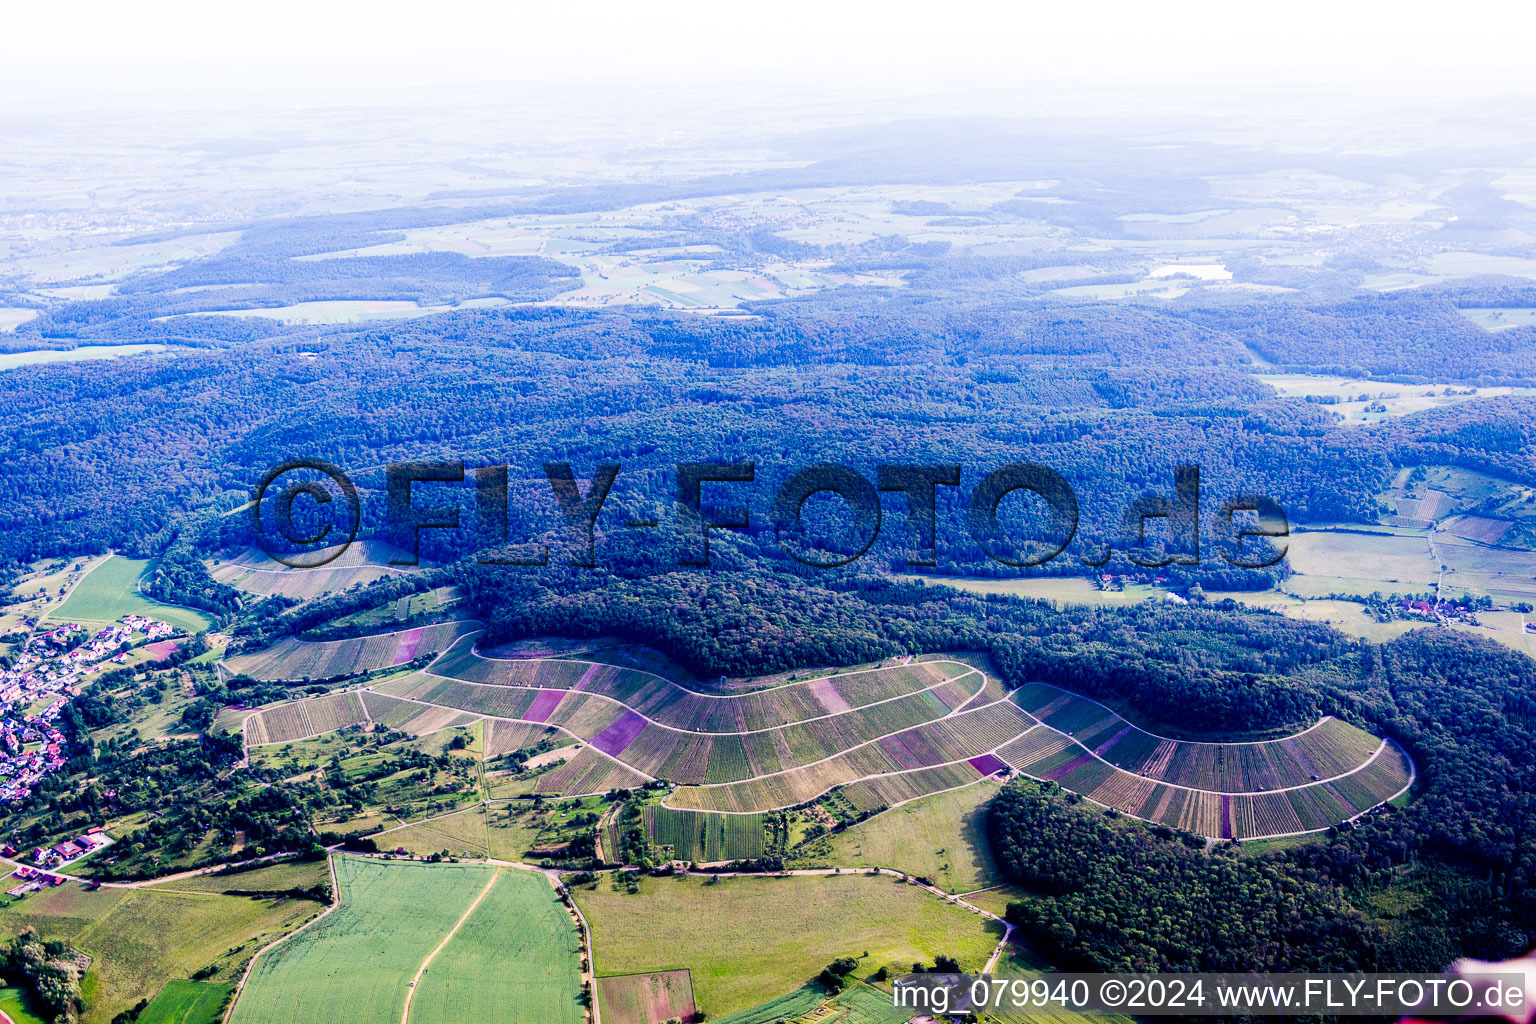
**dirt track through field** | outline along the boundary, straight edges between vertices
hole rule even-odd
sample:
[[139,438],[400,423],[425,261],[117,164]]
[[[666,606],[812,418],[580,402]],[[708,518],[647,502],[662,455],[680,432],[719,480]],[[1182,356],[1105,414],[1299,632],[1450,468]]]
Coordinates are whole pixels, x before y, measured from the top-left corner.
[[493,874],[491,878],[450,930],[424,960],[408,986],[402,1013],[401,1024],[408,1024],[412,1002],[418,984],[432,961],[438,954],[453,938],[466,921],[489,893],[501,874],[499,867]]

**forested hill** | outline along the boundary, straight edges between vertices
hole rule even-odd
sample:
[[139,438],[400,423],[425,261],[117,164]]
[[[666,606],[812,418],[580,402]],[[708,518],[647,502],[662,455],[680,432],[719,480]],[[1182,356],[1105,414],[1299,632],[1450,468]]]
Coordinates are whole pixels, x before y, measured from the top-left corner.
[[[962,462],[967,491],[985,470],[1010,461],[1039,461],[1063,473],[1080,497],[1083,545],[1119,536],[1119,515],[1147,491],[1170,492],[1175,464],[1198,463],[1208,509],[1229,493],[1256,492],[1277,500],[1293,521],[1372,521],[1393,465],[1422,461],[1460,465],[1536,482],[1536,403],[1529,399],[1480,400],[1363,428],[1336,426],[1324,408],[1281,398],[1238,368],[1188,366],[1201,350],[1164,336],[1189,324],[1132,308],[1020,313],[1007,333],[890,302],[859,318],[833,302],[821,323],[801,303],[788,312],[741,322],[655,313],[525,310],[452,313],[384,328],[307,330],[300,341],[252,341],[230,348],[6,371],[0,409],[10,427],[0,444],[0,544],[9,559],[110,547],[141,553],[160,551],[198,507],[233,508],[264,469],[289,457],[318,455],[350,470],[402,459],[451,458],[512,465],[512,530],[531,535],[558,523],[539,466],[553,459],[572,461],[583,478],[598,461],[624,464],[614,507],[668,501],[675,461],[753,460],[758,482],[740,491],[758,509],[788,472],[822,460],[849,463],[872,477],[877,462]],[[959,529],[941,545],[941,569],[987,568]],[[785,355],[758,366],[750,355],[756,349]],[[376,493],[381,481],[363,475],[358,485]]]

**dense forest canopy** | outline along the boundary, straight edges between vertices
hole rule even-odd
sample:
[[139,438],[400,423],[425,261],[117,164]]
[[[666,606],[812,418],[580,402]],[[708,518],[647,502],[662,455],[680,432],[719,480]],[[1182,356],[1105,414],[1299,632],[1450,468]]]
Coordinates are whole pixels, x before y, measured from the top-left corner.
[[[340,331],[313,342],[254,341],[229,349],[11,370],[0,406],[11,428],[0,441],[5,555],[18,559],[109,547],[144,553],[161,552],[197,508],[232,508],[266,468],[293,457],[316,456],[353,470],[393,461],[441,459],[511,466],[511,536],[531,537],[558,522],[541,466],[548,461],[570,461],[585,480],[599,461],[625,467],[614,503],[668,503],[678,461],[754,461],[757,481],[744,490],[745,503],[766,511],[773,490],[790,472],[823,460],[849,464],[873,479],[878,463],[965,464],[967,493],[983,473],[1008,462],[1039,462],[1062,474],[1081,498],[1082,542],[1120,541],[1120,515],[1148,491],[1170,493],[1177,464],[1199,465],[1206,506],[1214,510],[1226,496],[1255,492],[1275,499],[1292,522],[1374,521],[1393,465],[1427,462],[1458,465],[1521,481],[1536,481],[1536,401],[1519,397],[1470,402],[1364,427],[1335,425],[1325,408],[1281,398],[1234,366],[1187,372],[1144,355],[1145,369],[1094,364],[1091,354],[899,360],[861,366],[853,337],[825,357],[755,368],[713,365],[717,352],[743,353],[755,340],[797,336],[795,327],[770,318],[739,324],[655,314],[548,311],[454,313],[383,329]],[[1058,326],[1064,337],[1114,338],[1121,353],[1160,324],[1150,313],[1121,311],[1115,321]],[[888,299],[869,328],[889,340],[932,338],[932,326]],[[989,569],[962,532],[941,541],[941,565]],[[357,485],[379,498],[383,480],[360,472]]]

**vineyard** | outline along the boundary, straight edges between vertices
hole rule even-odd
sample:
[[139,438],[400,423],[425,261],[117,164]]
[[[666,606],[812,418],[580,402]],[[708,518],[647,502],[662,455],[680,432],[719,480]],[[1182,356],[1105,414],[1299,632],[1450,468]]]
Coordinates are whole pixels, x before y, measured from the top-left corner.
[[262,651],[226,659],[222,664],[230,672],[264,680],[294,681],[327,679],[374,671],[408,663],[416,657],[445,650],[459,637],[479,629],[479,623],[465,621],[441,624],[339,641],[309,642],[288,638]]
[[720,815],[678,810],[651,803],[644,808],[645,837],[653,844],[672,848],[670,859],[707,863],[763,857],[765,850],[765,820],[762,814]]
[[1020,688],[1014,699],[1038,720],[1071,738],[1105,762],[1137,775],[1176,785],[1228,793],[1265,792],[1332,778],[1356,770],[1375,753],[1381,740],[1336,718],[1325,718],[1312,728],[1285,739],[1242,743],[1207,743],[1168,739],[1140,730],[1100,704],[1040,682]]
[[969,666],[953,661],[936,661],[847,672],[736,695],[711,695],[692,690],[659,676],[633,669],[582,661],[555,659],[500,660],[481,657],[466,640],[459,642],[432,666],[434,674],[476,683],[513,687],[573,690],[611,698],[656,723],[684,732],[733,733],[761,731],[931,691],[945,712],[959,706],[974,694],[984,680],[971,678],[969,688],[949,684],[979,673]]
[[350,691],[277,705],[259,712],[246,720],[246,738],[250,746],[280,743],[316,736],[369,721],[358,691]]
[[377,541],[360,541],[340,549],[327,549],[323,554],[331,556],[331,560],[315,568],[293,568],[278,562],[259,549],[248,549],[229,557],[205,560],[205,566],[216,581],[261,597],[279,595],[301,601],[306,601],[380,579],[415,570],[387,564],[402,551]]
[[[941,660],[852,671],[721,696],[706,695],[640,670],[561,658],[487,659],[476,654],[465,626],[431,627],[409,641],[424,650],[439,643],[446,652],[425,669],[354,691],[265,709],[247,720],[247,741],[255,746],[309,736],[357,722],[377,722],[417,735],[484,718],[488,758],[557,734],[579,741],[573,756],[536,776],[535,794],[586,795],[663,780],[674,785],[663,807],[647,810],[646,827],[652,842],[684,850],[679,859],[730,859],[712,855],[742,848],[730,821],[759,822],[762,813],[803,805],[838,790],[840,801],[860,815],[1010,771],[1047,782],[1129,815],[1210,837],[1247,839],[1320,830],[1353,818],[1407,789],[1413,766],[1399,746],[1332,717],[1282,739],[1225,743],[1178,740],[1142,730],[1099,703],[1041,682],[1008,692],[986,672],[958,661]],[[355,654],[383,658],[381,637],[351,643]],[[405,634],[388,634],[397,653]]]

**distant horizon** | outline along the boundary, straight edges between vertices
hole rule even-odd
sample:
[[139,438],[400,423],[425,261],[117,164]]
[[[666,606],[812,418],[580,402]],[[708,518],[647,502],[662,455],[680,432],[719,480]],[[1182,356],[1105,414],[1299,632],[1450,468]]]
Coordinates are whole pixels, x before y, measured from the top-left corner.
[[455,0],[434,6],[429,18],[405,3],[278,3],[213,8],[177,0],[126,8],[91,0],[64,12],[36,7],[15,10],[8,19],[18,46],[0,68],[0,109],[25,111],[223,106],[404,105],[423,96],[510,102],[533,91],[615,97],[691,91],[700,103],[746,105],[764,93],[830,101],[974,96],[992,112],[1025,113],[1036,104],[1076,112],[1084,101],[1135,111],[1172,103],[1185,110],[1246,110],[1316,97],[1322,117],[1359,104],[1536,98],[1536,77],[1528,73],[1525,41],[1536,36],[1536,13],[1490,2],[1464,6],[1452,20],[1430,5],[1339,5],[1310,0],[1275,14],[1197,0],[1172,12],[1128,1],[1096,6],[1090,14],[1029,5],[947,4],[942,18],[918,4],[814,4],[797,0],[752,13],[690,0],[655,5],[589,4],[572,13],[528,6],[496,8]]

